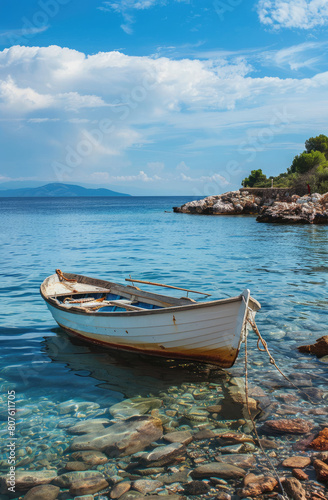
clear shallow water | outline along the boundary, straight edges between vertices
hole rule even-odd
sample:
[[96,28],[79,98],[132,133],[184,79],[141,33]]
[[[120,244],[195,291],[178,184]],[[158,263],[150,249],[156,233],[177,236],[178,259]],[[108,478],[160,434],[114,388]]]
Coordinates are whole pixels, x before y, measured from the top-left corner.
[[[245,288],[250,288],[252,295],[262,303],[262,310],[257,316],[257,323],[278,363],[287,373],[310,374],[315,387],[325,389],[328,365],[314,358],[298,354],[296,346],[314,341],[327,333],[328,322],[327,293],[328,264],[327,227],[313,226],[288,226],[257,224],[254,217],[228,217],[191,216],[167,212],[191,198],[157,198],[0,199],[1,295],[0,321],[1,357],[0,372],[2,395],[9,389],[16,389],[18,397],[18,416],[23,423],[29,414],[47,419],[43,423],[50,433],[57,424],[55,408],[58,403],[69,400],[95,402],[105,409],[125,397],[154,394],[185,383],[202,383],[206,381],[206,374],[195,365],[164,362],[153,363],[140,358],[110,353],[69,340],[55,324],[39,294],[40,283],[57,268],[123,283],[127,276],[201,290],[219,298],[238,294]],[[257,353],[255,340],[250,337],[250,379],[257,384],[267,384],[274,375],[263,354]],[[242,374],[243,359],[239,359],[231,374]],[[1,412],[0,418],[6,420],[6,412]],[[88,411],[83,410],[81,415],[88,416]],[[319,424],[323,417],[317,416]]]

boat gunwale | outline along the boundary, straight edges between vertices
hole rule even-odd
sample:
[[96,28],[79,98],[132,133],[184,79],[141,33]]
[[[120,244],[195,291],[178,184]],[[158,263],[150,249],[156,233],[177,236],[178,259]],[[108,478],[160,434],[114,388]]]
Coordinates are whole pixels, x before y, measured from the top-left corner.
[[[104,312],[98,311],[85,311],[78,307],[72,307],[68,308],[59,304],[56,300],[46,295],[44,291],[46,281],[52,277],[48,276],[43,282],[40,287],[40,294],[45,301],[53,307],[64,312],[89,316],[104,317],[121,316],[125,317],[130,316],[139,316],[159,314],[165,314],[205,308],[223,305],[244,300],[242,295],[234,297],[206,302],[195,302],[179,305],[168,306],[156,309],[148,309],[137,311],[112,311]],[[125,288],[134,290],[133,287],[128,286],[87,277],[87,276],[65,273],[71,279],[72,276],[82,278],[93,281],[93,286],[99,286],[95,283],[105,284],[115,286],[121,286]],[[161,298],[166,299],[172,297],[155,294],[151,292],[140,291],[154,297],[155,300],[160,301]],[[139,289],[134,291],[139,292]],[[258,302],[252,298],[253,301]]]

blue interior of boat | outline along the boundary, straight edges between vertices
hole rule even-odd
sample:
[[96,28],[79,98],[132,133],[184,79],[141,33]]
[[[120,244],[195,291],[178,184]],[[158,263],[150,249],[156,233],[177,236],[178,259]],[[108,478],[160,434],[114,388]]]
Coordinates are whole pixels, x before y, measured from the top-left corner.
[[[103,298],[107,301],[122,300],[126,299],[126,297],[111,293],[106,294],[105,298],[103,293],[87,293],[83,294],[66,295],[61,297],[57,297],[58,301],[65,304],[65,300],[71,298],[75,300],[82,299],[89,299],[87,298],[99,299]],[[118,305],[105,305],[97,311],[104,312],[125,312],[126,310],[125,308]],[[159,306],[140,301],[132,301],[134,306],[149,310],[162,308]],[[73,304],[78,307],[81,306],[87,306],[88,303],[80,302],[80,303]],[[99,302],[99,306],[101,306],[101,302]]]

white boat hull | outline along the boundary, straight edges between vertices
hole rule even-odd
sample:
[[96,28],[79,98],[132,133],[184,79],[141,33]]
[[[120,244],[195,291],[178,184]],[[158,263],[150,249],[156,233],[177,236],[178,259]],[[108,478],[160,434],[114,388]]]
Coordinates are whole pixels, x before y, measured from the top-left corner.
[[69,333],[85,340],[112,348],[141,352],[145,354],[214,363],[222,367],[231,367],[236,359],[246,330],[248,309],[252,300],[247,289],[239,297],[209,302],[191,304],[180,306],[167,307],[150,311],[114,313],[90,313],[58,306],[47,300],[47,305],[55,321]]

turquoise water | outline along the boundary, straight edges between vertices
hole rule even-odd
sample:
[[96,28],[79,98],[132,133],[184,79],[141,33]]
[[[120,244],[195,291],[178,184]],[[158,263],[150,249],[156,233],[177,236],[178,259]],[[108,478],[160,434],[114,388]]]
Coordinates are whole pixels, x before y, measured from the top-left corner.
[[[40,283],[58,267],[64,272],[73,272],[121,282],[130,276],[208,292],[216,299],[238,294],[247,287],[263,307],[257,318],[257,323],[278,363],[289,374],[307,374],[317,388],[325,389],[328,365],[318,359],[298,354],[296,346],[314,341],[328,332],[327,283],[328,276],[327,247],[328,228],[317,226],[287,226],[258,224],[252,216],[194,216],[172,213],[171,208],[184,203],[191,198],[150,198],[0,199],[1,221],[1,346],[0,385],[2,394],[11,389],[17,390],[18,426],[29,415],[43,419],[44,428],[53,431],[55,414],[52,410],[59,402],[68,401],[96,403],[102,410],[126,397],[156,394],[172,386],[188,382],[201,383],[205,380],[202,368],[191,363],[186,365],[162,361],[158,363],[134,356],[108,352],[70,340],[56,325],[39,294]],[[256,350],[256,341],[250,336],[250,379],[260,386],[276,379],[264,356]],[[231,373],[242,373],[244,359],[239,359]],[[0,418],[6,420],[6,411],[1,411]]]
[[[313,341],[319,336],[327,333],[328,320],[327,299],[328,264],[327,227],[313,226],[289,226],[257,224],[254,217],[212,217],[167,213],[174,205],[182,205],[188,198],[161,198],[0,199],[1,221],[1,256],[2,278],[1,282],[2,302],[1,313],[2,341],[8,346],[1,361],[9,367],[13,358],[18,366],[30,367],[33,357],[38,357],[40,363],[51,364],[43,350],[43,337],[52,336],[56,327],[39,294],[40,283],[57,268],[120,282],[129,276],[201,290],[212,294],[215,299],[238,294],[245,288],[250,288],[252,295],[262,303],[262,311],[256,316],[259,327],[279,356],[293,359],[298,357],[295,348],[299,343]],[[45,383],[41,376],[40,384]]]

